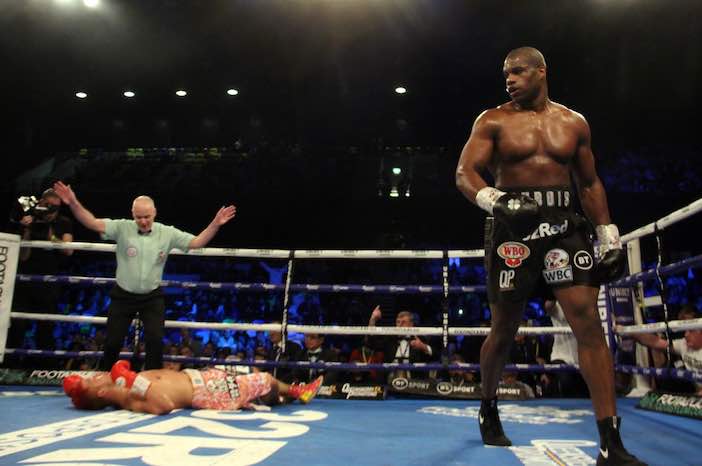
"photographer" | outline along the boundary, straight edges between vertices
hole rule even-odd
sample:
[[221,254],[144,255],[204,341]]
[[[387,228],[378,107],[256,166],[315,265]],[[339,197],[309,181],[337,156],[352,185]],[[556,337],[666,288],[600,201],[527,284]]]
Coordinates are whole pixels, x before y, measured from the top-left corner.
[[[19,226],[19,233],[23,240],[69,242],[73,241],[73,222],[68,218],[58,213],[63,202],[53,189],[47,189],[35,205],[28,205],[15,220]],[[19,312],[55,313],[61,287],[56,283],[18,282],[16,283],[13,310]],[[65,249],[57,250],[34,248],[21,248],[18,269],[19,274],[55,274],[62,269],[62,261],[74,251]],[[38,349],[54,349],[53,323],[39,321],[36,325],[35,342]],[[24,320],[13,320],[8,337],[8,347],[22,348],[26,332],[31,328],[32,322]]]

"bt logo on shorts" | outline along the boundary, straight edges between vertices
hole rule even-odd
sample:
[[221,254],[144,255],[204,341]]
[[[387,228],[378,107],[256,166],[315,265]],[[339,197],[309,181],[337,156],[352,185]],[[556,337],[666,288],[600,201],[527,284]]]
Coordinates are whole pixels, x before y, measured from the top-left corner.
[[584,250],[580,250],[575,253],[574,258],[574,265],[579,269],[584,270],[588,270],[592,268],[593,264],[593,259],[590,253]]
[[568,228],[569,221],[566,219],[563,224],[559,225],[553,225],[549,223],[542,223],[535,229],[533,233],[523,238],[524,241],[533,240],[541,238],[553,236],[559,234],[565,234]]

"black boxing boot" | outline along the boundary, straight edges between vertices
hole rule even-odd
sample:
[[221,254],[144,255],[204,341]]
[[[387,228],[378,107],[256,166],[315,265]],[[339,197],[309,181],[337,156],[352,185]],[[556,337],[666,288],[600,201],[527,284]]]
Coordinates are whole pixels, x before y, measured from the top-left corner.
[[600,439],[600,445],[599,454],[596,461],[597,466],[646,466],[648,465],[627,452],[622,443],[619,431],[620,430],[621,418],[616,416],[602,419],[597,421]]
[[497,397],[481,400],[481,406],[479,412],[479,423],[482,440],[485,445],[500,446],[511,446],[512,442],[505,436],[499,417],[497,406]]

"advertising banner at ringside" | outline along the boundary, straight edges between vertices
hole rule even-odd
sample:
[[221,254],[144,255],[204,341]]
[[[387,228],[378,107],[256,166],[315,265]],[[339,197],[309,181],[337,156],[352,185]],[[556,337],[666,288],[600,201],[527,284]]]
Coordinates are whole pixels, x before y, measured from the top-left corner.
[[638,407],[643,409],[699,419],[702,419],[702,397],[693,395],[675,394],[653,391],[649,391],[639,402]]
[[384,400],[386,396],[386,387],[381,385],[356,385],[348,383],[342,383],[344,384],[324,385],[322,386],[317,396],[321,398],[356,400]]
[[[608,286],[609,299],[612,315],[615,323],[622,326],[635,324],[632,291],[630,287],[616,287]],[[635,360],[635,340],[630,336],[621,336],[617,348],[617,363],[624,364],[633,364]]]
[[4,233],[0,233],[0,362],[4,361],[4,356],[8,331],[10,324],[10,314],[12,307],[12,303],[19,253],[20,236]]
[[[409,379],[402,377],[392,379],[389,389],[393,393],[398,395],[403,394],[413,396],[423,396],[435,398],[464,399],[480,399],[482,395],[480,384],[471,384],[455,385],[451,382],[428,379]],[[533,398],[522,385],[500,384],[497,390],[497,395],[500,400],[524,400]]]
[[0,368],[0,385],[16,385],[39,386],[60,386],[64,378],[70,375],[77,374],[87,378],[93,376],[96,372],[90,371],[54,370],[28,370]]

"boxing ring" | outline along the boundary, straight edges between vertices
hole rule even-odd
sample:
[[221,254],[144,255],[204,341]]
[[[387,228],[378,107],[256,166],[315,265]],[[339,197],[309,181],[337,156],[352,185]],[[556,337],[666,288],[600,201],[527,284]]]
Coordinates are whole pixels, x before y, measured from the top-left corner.
[[[123,411],[81,411],[73,409],[60,389],[17,392],[13,395],[6,389],[0,392],[0,405],[3,415],[0,437],[0,463],[31,465],[195,465],[294,465],[327,466],[331,464],[379,466],[384,465],[435,466],[452,465],[593,465],[598,450],[596,429],[589,400],[542,399],[525,402],[502,402],[500,406],[503,423],[515,446],[508,448],[484,447],[480,438],[477,419],[479,401],[405,400],[367,401],[315,400],[308,406],[292,405],[277,407],[270,413],[231,413],[184,410],[160,417]],[[619,399],[619,410],[624,419],[623,437],[627,447],[652,465],[668,466],[698,465],[702,428],[699,421],[634,409],[635,399]]]
[[[222,412],[183,410],[159,417],[123,411],[82,412],[73,408],[61,390],[53,387],[0,387],[0,464],[58,465],[137,464],[215,464],[238,465],[258,464],[469,465],[593,465],[598,452],[597,432],[589,399],[539,399],[500,402],[501,419],[515,446],[508,448],[485,447],[481,442],[477,419],[479,401],[436,399],[391,399],[380,401],[317,399],[307,407],[295,404],[276,407],[270,412]],[[167,356],[163,359],[197,363],[251,365],[264,367],[289,366],[338,370],[405,369],[422,370],[479,370],[478,364],[448,364],[447,353],[449,336],[486,335],[490,329],[479,327],[452,327],[449,322],[448,299],[449,294],[484,292],[485,286],[448,286],[449,257],[481,259],[484,251],[299,251],[207,248],[187,254],[214,257],[269,258],[288,260],[285,284],[163,281],[163,285],[194,289],[250,291],[284,293],[280,324],[167,322],[166,327],[248,331],[281,331],[284,337],[293,332],[344,335],[420,335],[441,337],[441,362],[426,364],[297,363],[269,361],[234,361]],[[630,276],[602,288],[598,305],[605,333],[613,350],[619,338],[630,333],[650,333],[702,328],[702,319],[682,321],[668,320],[663,277],[702,264],[702,256],[691,257],[677,264],[662,265],[659,240],[659,262],[653,270],[642,271],[639,239],[702,211],[702,199],[660,220],[623,236],[628,252]],[[388,327],[297,325],[287,323],[291,293],[302,291],[318,293],[357,293],[442,295],[441,327]],[[623,418],[622,438],[630,451],[653,465],[699,465],[699,447],[702,443],[702,421],[637,409],[635,398],[618,399],[618,409]],[[409,259],[442,261],[442,283],[419,285],[294,284],[296,261],[318,259]],[[637,365],[617,365],[618,371],[637,375],[637,392],[647,390],[646,376],[670,377],[702,382],[702,373],[670,368],[649,368],[642,354],[637,354]],[[618,294],[609,291],[623,287],[630,289],[634,325],[614,327],[612,311]],[[17,281],[100,285],[112,283],[115,279],[56,275],[16,275]],[[13,312],[6,318],[104,324],[106,318]],[[106,252],[114,251],[114,245],[86,243],[56,243],[36,241],[18,243],[25,247],[58,248]],[[9,349],[4,354],[50,357],[98,357],[102,353]],[[564,365],[507,365],[506,371],[572,371],[578,368]],[[666,319],[663,323],[642,324],[641,311],[645,306],[663,306]],[[568,327],[522,327],[518,333],[530,335],[571,333]],[[661,297],[643,298],[641,282],[658,279]]]

